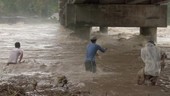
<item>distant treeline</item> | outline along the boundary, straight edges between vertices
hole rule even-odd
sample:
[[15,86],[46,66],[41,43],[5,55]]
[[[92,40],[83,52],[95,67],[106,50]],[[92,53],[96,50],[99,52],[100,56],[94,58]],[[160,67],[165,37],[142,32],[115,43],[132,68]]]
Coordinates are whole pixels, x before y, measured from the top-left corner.
[[32,15],[45,16],[49,16],[54,13],[58,11],[58,0],[0,0],[0,15]]

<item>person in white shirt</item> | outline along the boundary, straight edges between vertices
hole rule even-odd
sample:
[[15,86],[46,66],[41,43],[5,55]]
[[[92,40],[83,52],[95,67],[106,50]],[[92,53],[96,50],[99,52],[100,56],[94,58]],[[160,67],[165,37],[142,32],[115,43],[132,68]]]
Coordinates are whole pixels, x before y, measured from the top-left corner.
[[20,47],[20,43],[18,42],[15,43],[15,47],[10,53],[10,54],[7,65],[11,64],[15,64],[20,63],[25,61],[22,61],[23,55],[23,51]]
[[139,78],[138,83],[140,85],[144,83],[148,85],[148,84],[155,85],[156,85],[157,80],[160,75],[161,69],[163,69],[164,65],[164,61],[167,57],[165,53],[166,52],[164,52],[158,47],[156,45],[153,41],[148,41],[148,42],[141,50],[141,57],[143,61],[145,64],[144,69],[143,67],[140,71],[141,75],[143,72],[142,80],[140,81],[141,78]]

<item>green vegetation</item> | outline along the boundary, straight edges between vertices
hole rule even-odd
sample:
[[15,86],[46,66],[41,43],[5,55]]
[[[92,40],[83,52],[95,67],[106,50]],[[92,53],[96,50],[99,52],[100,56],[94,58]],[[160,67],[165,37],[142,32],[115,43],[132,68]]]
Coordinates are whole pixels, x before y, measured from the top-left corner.
[[58,11],[58,0],[0,0],[0,14],[3,15],[28,15],[26,16],[30,15],[34,15],[43,16],[43,17],[45,16],[49,16],[54,13]]

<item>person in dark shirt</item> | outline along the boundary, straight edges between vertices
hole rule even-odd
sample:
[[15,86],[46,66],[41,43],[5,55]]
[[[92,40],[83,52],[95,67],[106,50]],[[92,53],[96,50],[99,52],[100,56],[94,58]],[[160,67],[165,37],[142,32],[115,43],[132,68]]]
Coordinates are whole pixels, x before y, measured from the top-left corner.
[[92,37],[91,40],[91,42],[87,45],[86,54],[85,67],[86,71],[89,71],[95,73],[96,71],[96,67],[95,56],[98,55],[97,52],[98,50],[104,53],[107,49],[106,48],[102,48],[100,45],[96,44],[97,38],[96,37]]

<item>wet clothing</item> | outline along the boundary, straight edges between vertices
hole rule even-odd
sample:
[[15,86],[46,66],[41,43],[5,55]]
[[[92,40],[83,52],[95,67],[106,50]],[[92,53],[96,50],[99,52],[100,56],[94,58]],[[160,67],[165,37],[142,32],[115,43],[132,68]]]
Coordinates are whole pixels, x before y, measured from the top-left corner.
[[[158,77],[159,76],[146,75],[144,75],[145,80],[145,84],[149,85],[146,83],[150,83],[152,85],[156,85],[156,84]],[[149,82],[147,82],[148,79]]]
[[86,56],[86,61],[95,61],[95,57],[98,50],[102,51],[100,52],[105,52],[105,49],[104,49],[100,46],[99,45],[94,43],[90,43],[87,47],[86,53],[87,51]]
[[106,52],[104,51],[106,50],[99,45],[95,43],[90,43],[90,45],[89,43],[87,47],[86,54],[85,67],[86,71],[90,71],[94,73],[96,72],[96,68],[95,57],[97,53],[98,50],[102,52]]
[[[145,46],[145,47],[141,49],[141,57],[142,59],[145,64],[145,66],[143,70],[143,74],[139,74],[142,76],[139,76],[140,78],[139,77],[138,80],[138,84],[142,84],[143,83],[148,85],[152,84],[150,85],[155,85],[158,78],[160,74],[161,70],[161,63],[162,51],[156,46],[152,43],[148,42]],[[143,78],[141,78],[141,77],[145,77]]]
[[85,61],[85,67],[86,71],[89,71],[95,73],[96,71],[96,65],[95,61],[87,61],[89,60]]
[[9,59],[8,60],[8,64],[16,64],[20,55],[23,54],[23,50],[19,48],[14,48],[10,53]]
[[160,75],[161,67],[160,62],[161,64],[161,53],[160,49],[151,43],[147,43],[144,48],[141,49],[141,57],[144,63],[145,63],[144,72],[145,75],[158,76]]

